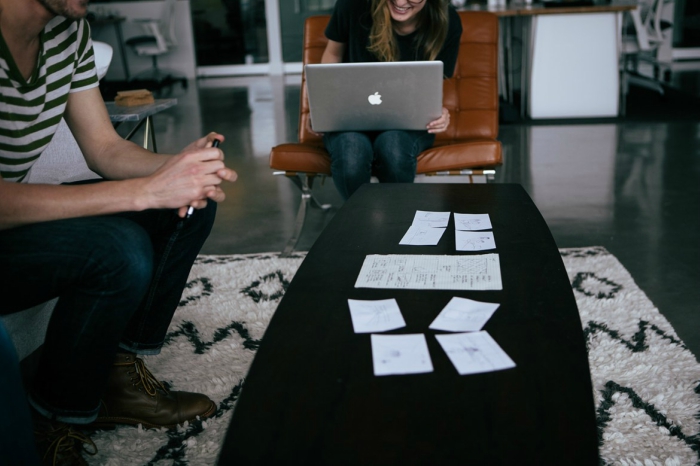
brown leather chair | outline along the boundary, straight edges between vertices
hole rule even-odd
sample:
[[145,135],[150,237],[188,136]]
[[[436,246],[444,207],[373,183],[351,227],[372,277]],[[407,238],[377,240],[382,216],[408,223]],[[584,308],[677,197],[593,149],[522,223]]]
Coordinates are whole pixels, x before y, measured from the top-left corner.
[[[418,155],[417,175],[465,175],[469,176],[480,175],[492,179],[495,167],[502,163],[501,143],[497,140],[498,130],[498,91],[497,74],[498,52],[498,18],[491,12],[461,11],[460,15],[463,29],[456,69],[453,77],[443,82],[443,104],[450,112],[451,122],[447,131],[437,135],[434,146]],[[302,199],[297,216],[295,230],[283,253],[287,255],[293,251],[301,231],[309,204],[324,208],[313,197],[311,191],[315,176],[330,176],[330,158],[323,145],[322,138],[308,131],[309,109],[304,75],[302,75],[298,143],[285,143],[272,148],[270,156],[270,166],[276,173],[288,176],[302,190]],[[330,16],[312,16],[305,21],[303,52],[303,64],[319,63],[327,42],[324,32]]]

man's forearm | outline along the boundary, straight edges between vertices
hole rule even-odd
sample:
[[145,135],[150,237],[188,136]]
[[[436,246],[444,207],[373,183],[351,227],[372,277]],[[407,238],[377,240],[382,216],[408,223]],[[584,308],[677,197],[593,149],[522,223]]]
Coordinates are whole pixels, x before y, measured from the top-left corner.
[[97,173],[104,178],[110,180],[122,180],[148,176],[152,174],[166,162],[172,155],[156,154],[143,148],[132,142],[120,138],[112,141],[100,148],[100,152],[90,157],[86,156],[86,161],[90,169]]
[[143,188],[144,179],[137,179],[125,181],[75,185],[50,185],[17,183],[0,180],[0,230],[28,224],[68,218],[110,214],[123,211],[134,211],[143,210],[149,207],[147,195]]

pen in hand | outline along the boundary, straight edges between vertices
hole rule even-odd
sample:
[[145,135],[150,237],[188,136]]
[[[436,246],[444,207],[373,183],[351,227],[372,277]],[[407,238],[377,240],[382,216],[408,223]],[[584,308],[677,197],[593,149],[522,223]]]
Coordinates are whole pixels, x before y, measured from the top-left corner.
[[[188,206],[188,207],[185,218],[186,219],[190,218],[194,212],[194,207],[190,206]],[[215,138],[211,146],[215,148],[219,146],[220,142],[220,140]]]

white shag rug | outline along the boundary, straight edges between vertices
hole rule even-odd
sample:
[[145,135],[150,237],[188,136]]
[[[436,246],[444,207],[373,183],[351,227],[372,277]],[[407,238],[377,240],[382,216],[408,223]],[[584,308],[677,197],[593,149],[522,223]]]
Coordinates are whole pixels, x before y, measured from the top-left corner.
[[[587,340],[597,414],[602,464],[654,466],[699,465],[700,365],[678,337],[672,327],[647,298],[616,258],[600,247],[560,249],[575,294]],[[278,254],[200,256],[193,267],[188,285],[170,328],[166,343],[160,355],[146,358],[148,366],[158,378],[170,384],[173,389],[200,392],[209,395],[219,407],[215,417],[203,422],[197,421],[177,431],[145,430],[129,427],[94,433],[93,438],[99,450],[97,456],[86,457],[91,465],[140,465],[207,466],[214,465],[245,375],[272,314],[304,256],[300,253],[293,258],[280,258]]]

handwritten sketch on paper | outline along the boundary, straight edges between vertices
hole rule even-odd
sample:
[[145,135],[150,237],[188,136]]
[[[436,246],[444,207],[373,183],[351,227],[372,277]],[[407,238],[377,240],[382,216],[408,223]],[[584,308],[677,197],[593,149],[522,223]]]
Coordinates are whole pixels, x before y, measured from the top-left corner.
[[404,245],[437,245],[446,228],[441,228],[419,225],[412,225],[401,240],[399,244]]
[[460,375],[489,372],[512,368],[516,366],[512,360],[486,331],[455,334],[444,334],[436,335],[436,338]]
[[493,228],[488,214],[463,214],[455,213],[455,230],[462,230],[472,231],[479,230],[488,230]]
[[432,372],[433,368],[424,334],[384,335],[371,334],[371,339],[373,363],[375,376],[422,373]]
[[406,325],[397,303],[395,299],[375,300],[358,300],[348,299],[354,331],[356,333],[366,333],[387,331],[400,328]]
[[455,232],[456,250],[461,251],[474,251],[494,249],[496,248],[493,232],[489,231],[464,231],[456,230]]
[[417,226],[426,226],[434,228],[443,227],[447,227],[449,220],[451,212],[441,212],[423,211],[417,210],[412,225]]
[[355,288],[423,289],[464,290],[502,290],[502,285],[499,258],[498,254],[484,254],[480,255],[461,255],[455,256],[441,255],[367,255],[355,284]]
[[500,304],[496,303],[481,302],[465,298],[453,297],[451,300],[429,326],[430,329],[457,332],[476,331],[481,330],[485,323],[489,320]]

